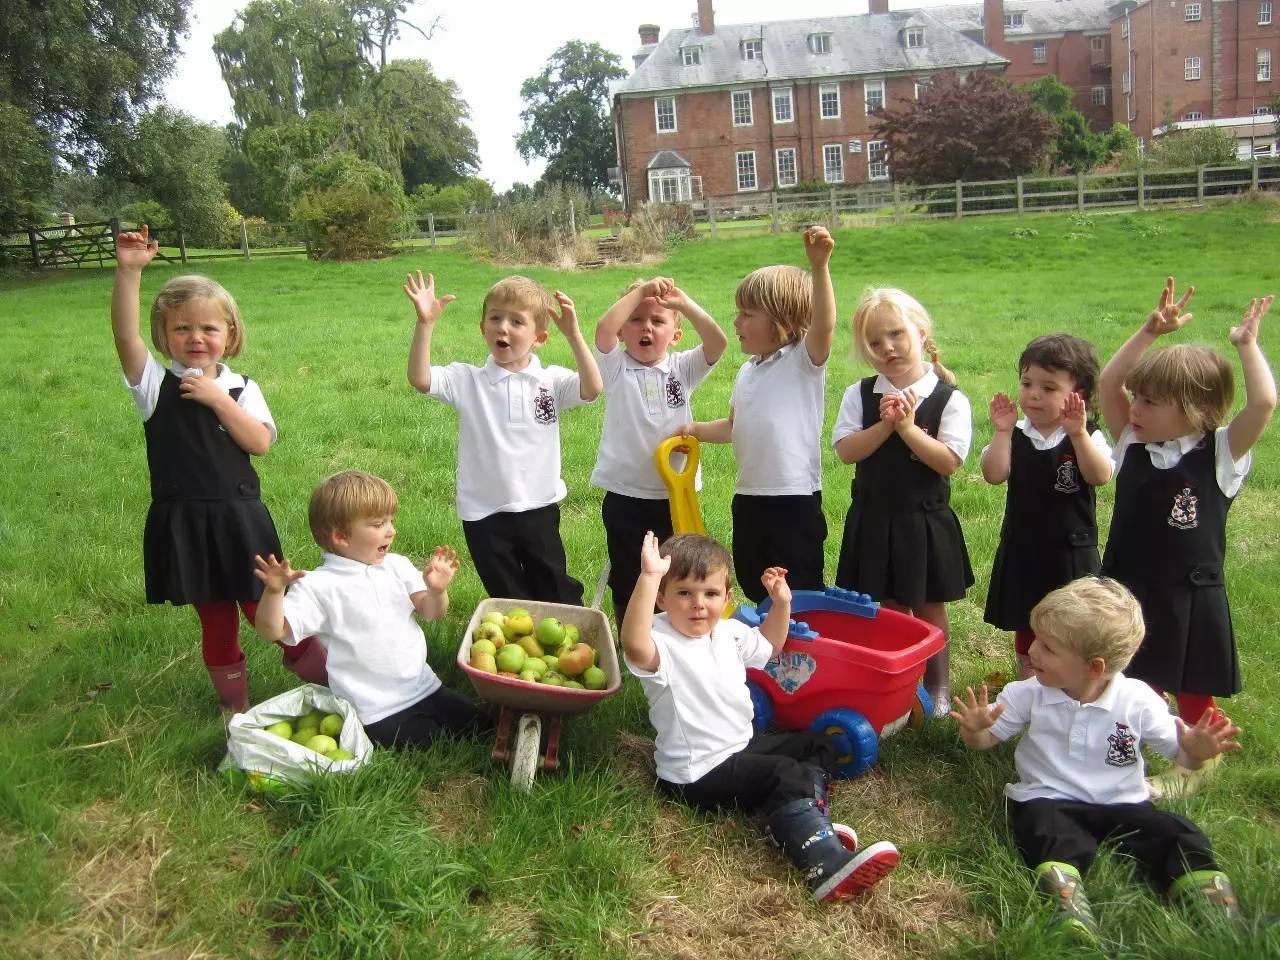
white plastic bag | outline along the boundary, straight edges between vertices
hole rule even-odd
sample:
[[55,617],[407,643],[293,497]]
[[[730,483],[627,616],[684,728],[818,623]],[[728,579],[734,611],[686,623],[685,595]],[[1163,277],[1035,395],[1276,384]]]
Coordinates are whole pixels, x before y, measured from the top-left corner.
[[[228,724],[228,752],[218,768],[220,772],[239,770],[249,775],[251,783],[255,781],[254,774],[295,784],[304,783],[319,773],[350,773],[369,761],[373,749],[353,706],[324,686],[306,684],[277,696],[233,717]],[[312,750],[267,732],[265,727],[282,720],[292,721],[314,709],[343,716],[343,725],[339,738],[339,746],[353,754],[354,759],[333,761]]]

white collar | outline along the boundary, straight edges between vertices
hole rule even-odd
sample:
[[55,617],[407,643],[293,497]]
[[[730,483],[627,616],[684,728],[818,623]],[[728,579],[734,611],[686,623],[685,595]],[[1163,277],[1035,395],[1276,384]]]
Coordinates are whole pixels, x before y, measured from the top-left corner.
[[331,571],[338,573],[351,574],[368,572],[372,568],[382,568],[385,564],[385,556],[383,564],[370,564],[360,561],[344,557],[333,552],[325,551],[322,555],[322,566]]
[[873,392],[881,394],[890,393],[899,394],[908,389],[914,391],[918,398],[922,399],[931,395],[940,380],[930,365],[926,365],[924,375],[916,381],[904,388],[895,387],[883,374],[878,374],[873,387]]
[[492,354],[487,358],[483,368],[490,383],[495,385],[510,376],[528,376],[536,379],[543,368],[537,354],[530,352],[529,362],[524,369],[516,372],[511,371],[498,365]]
[[1023,418],[1019,423],[1019,427],[1024,434],[1029,438],[1033,440],[1037,439],[1049,446],[1056,446],[1056,441],[1060,440],[1064,430],[1063,426],[1059,426],[1049,435],[1045,435],[1031,422],[1029,418]]
[[650,365],[643,364],[636,360],[624,349],[624,363],[627,370],[639,371],[646,370],[657,370],[664,374],[669,372],[672,359],[669,351],[663,355],[661,359]]
[[757,366],[761,366],[779,360],[794,348],[798,342],[794,341],[783,345],[776,350],[765,356],[757,355],[752,355],[749,362]]
[[1195,449],[1201,444],[1206,435],[1206,431],[1196,431],[1185,435],[1165,441],[1148,443],[1144,444],[1145,448],[1152,453],[1162,454],[1177,454],[1183,456]]
[[[1044,692],[1042,702],[1046,705],[1061,703],[1075,704],[1084,708],[1097,708],[1108,712],[1112,710],[1118,697],[1119,683],[1123,678],[1123,674],[1117,671],[1097,699],[1081,704],[1061,688],[1045,686],[1040,684]],[[1039,679],[1035,679],[1036,684],[1040,683]]]
[[[168,363],[167,368],[175,377],[182,379],[186,374],[188,369],[194,369],[185,366],[170,358]],[[225,364],[218,362],[216,368],[215,380],[220,379],[230,371]]]

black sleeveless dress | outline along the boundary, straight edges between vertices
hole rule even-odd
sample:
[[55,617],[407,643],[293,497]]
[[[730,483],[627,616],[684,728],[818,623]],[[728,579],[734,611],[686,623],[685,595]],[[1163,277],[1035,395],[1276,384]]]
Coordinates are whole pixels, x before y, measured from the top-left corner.
[[1101,572],[1126,584],[1141,603],[1146,627],[1145,638],[1125,673],[1168,691],[1230,696],[1240,691],[1241,683],[1224,575],[1226,520],[1233,499],[1222,492],[1216,477],[1215,434],[1209,433],[1171,469],[1157,469],[1145,445],[1137,441],[1128,446],[1117,474],[1115,505]]
[[[926,603],[952,601],[963,597],[974,578],[959,521],[949,504],[950,481],[920,461],[895,431],[875,452],[857,464],[852,485],[852,501],[847,513],[835,584],[870,594],[875,600],[892,600],[914,608]],[[955,388],[941,381],[916,409],[915,421],[930,437],[937,437],[944,409]],[[873,391],[875,376],[860,381],[864,430],[879,422],[879,403]]]
[[[249,456],[225,430],[214,412],[201,403],[181,399],[179,378],[166,369],[160,388],[155,409],[144,425],[152,496],[144,531],[144,563],[147,602],[185,604],[213,601],[257,601],[263,586],[254,575],[254,554],[283,556],[273,521],[260,498],[260,483]],[[243,387],[228,391],[237,400]]]
[[1080,476],[1072,440],[1066,436],[1052,448],[1040,451],[1020,428],[1012,434],[1011,459],[1004,516],[985,607],[984,620],[1004,631],[1029,631],[1029,612],[1047,593],[1078,578],[1096,574],[1100,568],[1095,489]]

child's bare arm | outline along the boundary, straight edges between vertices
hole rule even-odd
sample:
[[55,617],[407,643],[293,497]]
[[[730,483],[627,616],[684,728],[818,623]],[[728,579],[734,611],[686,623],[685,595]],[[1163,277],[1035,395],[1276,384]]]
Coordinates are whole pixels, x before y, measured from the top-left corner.
[[120,233],[116,240],[117,267],[114,280],[111,308],[112,326],[115,346],[123,372],[130,385],[136,386],[140,382],[148,355],[148,350],[140,334],[140,295],[142,271],[158,253],[158,243],[150,238],[149,227],[144,224],[139,231]]
[[771,600],[770,610],[760,628],[761,632],[770,643],[775,657],[781,652],[788,635],[792,597],[791,591],[786,579],[787,569],[780,567],[769,567],[762,573],[761,582]]
[[972,750],[988,750],[1001,742],[991,733],[990,729],[1005,709],[1004,704],[989,705],[988,687],[983,683],[976,698],[972,687],[966,689],[966,697],[963,701],[959,696],[952,697],[955,708],[949,716],[958,722],[961,740]]
[[641,572],[627,607],[621,629],[623,649],[627,659],[638,668],[651,673],[657,669],[660,659],[657,647],[652,638],[653,610],[662,578],[670,567],[670,558],[659,555],[657,538],[650,530],[645,536],[641,551]]
[[409,383],[421,393],[429,393],[431,386],[431,342],[434,326],[447,305],[457,299],[452,295],[436,297],[434,276],[428,272],[425,278],[421,270],[408,274],[403,289],[414,305],[417,319],[409,353],[407,374]]
[[727,443],[732,442],[733,413],[731,409],[729,418],[711,421],[700,421],[683,425],[671,435],[676,436],[687,437],[691,436],[703,443]]
[[1277,403],[1277,395],[1274,377],[1259,347],[1258,338],[1261,320],[1270,308],[1274,298],[1270,295],[1264,298],[1252,300],[1239,326],[1232,328],[1229,339],[1237,348],[1241,361],[1245,393],[1245,405],[1229,424],[1227,436],[1232,458],[1238,460],[1248,452],[1261,436],[1273,416]]
[[714,319],[698,304],[676,286],[666,304],[689,319],[691,324],[699,336],[702,342],[704,356],[708,365],[713,365],[723,356],[728,344],[727,336]]
[[1114,465],[1110,457],[1093,442],[1088,432],[1088,417],[1087,404],[1080,394],[1073,391],[1065,400],[1060,422],[1071,441],[1081,476],[1088,485],[1095,487],[1103,485],[1111,479]]
[[616,347],[619,339],[619,333],[630,316],[648,296],[665,296],[675,285],[667,278],[657,277],[622,295],[601,317],[597,324],[595,335],[595,345],[600,352],[607,354]]
[[805,338],[806,345],[810,359],[815,365],[824,365],[830,357],[836,321],[836,300],[830,272],[830,259],[835,245],[832,237],[824,226],[811,226],[803,233],[805,252],[810,264],[812,281],[812,311],[811,324]]
[[237,403],[226,390],[211,378],[200,376],[186,376],[180,382],[179,389],[182,399],[201,403],[213,411],[228,434],[245,452],[257,456],[265,455],[271,447],[272,431],[267,425]]
[[583,401],[590,402],[597,398],[603,391],[603,380],[593,355],[580,331],[573,300],[561,291],[555,291],[554,296],[560,307],[560,314],[555,317],[556,325],[568,342],[573,355],[580,382],[580,397]]
[[460,566],[456,552],[449,546],[436,546],[431,559],[423,570],[424,579],[428,590],[414,593],[410,598],[419,617],[425,620],[442,620],[448,610],[449,602],[448,587]]
[[990,444],[981,456],[980,464],[984,479],[989,483],[995,485],[1003,484],[1009,478],[1011,467],[1011,447],[1013,431],[1016,427],[1017,407],[1007,394],[998,393],[993,396],[990,406],[990,415],[993,426],[993,436]]
[[929,435],[915,423],[915,412],[920,402],[914,391],[908,389],[899,395],[903,414],[894,427],[906,444],[923,464],[944,477],[948,477],[957,471],[962,463],[961,458],[943,442]]
[[859,430],[845,436],[835,443],[834,448],[841,461],[846,464],[857,463],[874,453],[894,432],[893,422],[883,419],[870,427]]
[[264,640],[274,643],[283,642],[291,637],[291,630],[283,614],[283,600],[286,588],[304,576],[306,572],[293,570],[287,559],[279,560],[273,555],[265,559],[258,554],[255,559],[255,576],[264,583],[264,589],[254,619],[254,629]]

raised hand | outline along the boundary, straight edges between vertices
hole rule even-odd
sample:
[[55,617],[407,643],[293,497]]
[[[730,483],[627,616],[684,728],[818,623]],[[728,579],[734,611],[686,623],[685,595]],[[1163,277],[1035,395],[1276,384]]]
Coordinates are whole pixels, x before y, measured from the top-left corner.
[[553,295],[560,308],[560,313],[552,316],[557,327],[567,338],[578,330],[578,322],[573,300],[566,293],[556,290]]
[[1018,410],[1016,405],[1006,393],[996,393],[992,398],[990,405],[990,416],[995,432],[1010,433],[1016,425]]
[[654,298],[661,301],[670,296],[675,287],[675,283],[671,278],[658,276],[653,278],[642,285],[639,291],[642,299]]
[[406,276],[406,282],[403,287],[406,294],[413,303],[420,323],[434,324],[448,304],[457,298],[450,294],[437,299],[435,288],[434,274],[427,273],[424,279],[423,271],[419,270]]
[[142,269],[152,261],[158,252],[158,242],[151,239],[148,225],[143,224],[138,231],[120,233],[116,239],[116,258],[118,266],[133,269]]
[[1193,727],[1178,718],[1179,738],[1179,746],[1189,757],[1198,763],[1202,763],[1222,753],[1240,749],[1240,745],[1236,739],[1242,731],[1222,711],[1208,707]]
[[1194,317],[1192,313],[1181,313],[1194,293],[1194,286],[1189,286],[1181,297],[1177,299],[1174,277],[1168,277],[1162,290],[1157,307],[1149,316],[1143,328],[1145,332],[1157,337],[1173,332],[1185,325]]
[[1065,399],[1059,420],[1062,427],[1069,436],[1083,436],[1087,429],[1087,405],[1083,397],[1077,391],[1071,391]]
[[806,256],[813,268],[824,266],[829,262],[835,243],[826,227],[818,225],[809,226],[804,232],[803,237]]
[[446,590],[460,567],[460,563],[456,553],[450,546],[436,546],[431,559],[423,569],[424,579],[429,589],[438,593]]
[[659,545],[656,535],[651,531],[647,531],[641,548],[641,572],[646,575],[662,577],[670,570],[671,560],[669,556],[662,556],[659,552]]
[[1262,317],[1268,312],[1274,299],[1274,295],[1269,295],[1263,298],[1253,298],[1239,326],[1231,327],[1229,336],[1230,342],[1238,348],[1252,344],[1257,342]]
[[983,684],[977,697],[972,687],[966,688],[966,700],[957,695],[952,698],[955,709],[948,714],[968,733],[979,734],[990,728],[1004,711],[1004,704],[989,706],[989,696],[987,684]]
[[219,404],[229,397],[227,391],[212,378],[201,375],[183,376],[179,384],[181,399],[192,400],[211,408]]
[[773,603],[777,604],[782,603],[790,604],[792,597],[792,593],[786,578],[788,572],[785,567],[767,567],[762,573],[761,582]]
[[255,555],[255,576],[264,583],[266,590],[276,593],[282,593],[291,584],[305,576],[305,571],[293,569],[287,559],[279,560],[272,554],[265,559],[260,555]]

